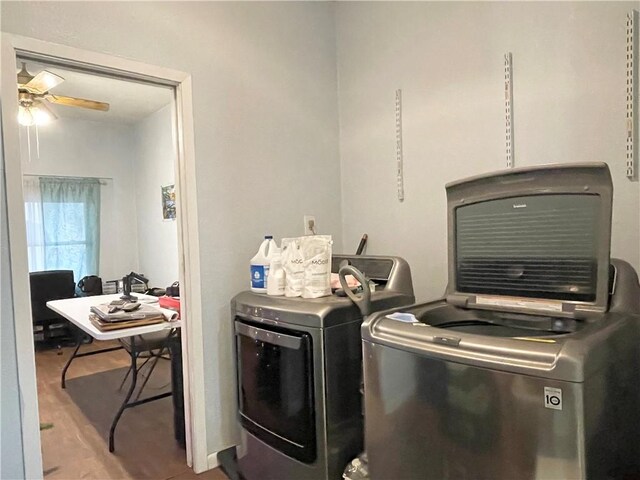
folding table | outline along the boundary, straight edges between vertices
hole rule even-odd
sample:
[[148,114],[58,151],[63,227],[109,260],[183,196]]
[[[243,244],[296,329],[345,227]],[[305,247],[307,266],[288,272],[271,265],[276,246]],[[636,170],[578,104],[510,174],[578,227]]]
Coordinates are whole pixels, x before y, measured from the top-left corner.
[[[167,321],[156,324],[130,328],[125,328],[107,331],[101,331],[89,320],[90,307],[102,304],[107,304],[120,298],[119,294],[91,296],[57,300],[47,302],[48,307],[64,317],[94,339],[100,341],[128,338],[132,348],[126,351],[130,354],[132,378],[130,387],[111,424],[109,435],[109,451],[114,452],[114,436],[116,427],[125,409],[171,396],[172,391],[130,402],[131,397],[136,387],[138,370],[137,365],[138,353],[135,348],[137,336],[167,330],[167,347],[169,338],[176,333],[181,326],[181,321]],[[63,369],[61,377],[61,387],[66,388],[66,374],[69,367],[75,358],[124,349],[120,346],[90,351],[82,353],[78,353],[83,343],[79,337],[76,348]],[[157,302],[157,297],[137,293],[139,303],[150,304]]]

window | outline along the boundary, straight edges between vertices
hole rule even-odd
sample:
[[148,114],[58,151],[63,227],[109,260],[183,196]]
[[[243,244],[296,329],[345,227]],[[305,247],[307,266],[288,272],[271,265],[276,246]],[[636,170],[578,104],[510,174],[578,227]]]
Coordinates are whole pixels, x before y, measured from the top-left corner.
[[100,185],[97,179],[51,177],[40,177],[25,180],[24,185],[29,265],[30,271],[65,269],[73,270],[76,281],[86,275],[98,274],[99,257],[100,193]]

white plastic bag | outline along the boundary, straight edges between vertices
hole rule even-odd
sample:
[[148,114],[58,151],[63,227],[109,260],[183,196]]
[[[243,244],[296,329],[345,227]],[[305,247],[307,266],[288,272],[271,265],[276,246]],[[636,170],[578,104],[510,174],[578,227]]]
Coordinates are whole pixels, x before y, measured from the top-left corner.
[[282,264],[285,274],[285,297],[296,297],[302,295],[304,283],[304,261],[300,243],[300,238],[283,238],[281,243],[282,253],[281,251]]
[[304,261],[304,283],[302,293],[302,298],[316,298],[331,295],[331,269],[332,247],[332,239],[330,235],[313,235],[311,236],[301,237],[300,241],[302,254]]

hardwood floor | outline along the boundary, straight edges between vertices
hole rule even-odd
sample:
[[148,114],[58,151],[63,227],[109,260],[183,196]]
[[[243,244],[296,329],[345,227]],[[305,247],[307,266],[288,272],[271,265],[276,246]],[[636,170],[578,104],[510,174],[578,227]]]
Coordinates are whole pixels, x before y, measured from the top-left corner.
[[[186,451],[181,449],[174,438],[172,401],[170,397],[125,410],[116,430],[114,454],[108,452],[108,433],[111,422],[121,402],[128,382],[122,392],[117,390],[130,362],[128,354],[122,350],[75,359],[67,374],[67,388],[63,390],[60,385],[61,370],[74,349],[66,347],[59,356],[55,350],[36,351],[36,359],[40,420],[42,424],[53,424],[52,428],[41,431],[44,475],[45,480],[100,479],[227,480],[226,476],[219,468],[196,476],[186,463]],[[168,360],[160,360],[140,398],[157,394],[170,389],[170,366]],[[81,352],[115,346],[118,342],[96,342],[81,347]],[[144,380],[139,376],[138,385]]]

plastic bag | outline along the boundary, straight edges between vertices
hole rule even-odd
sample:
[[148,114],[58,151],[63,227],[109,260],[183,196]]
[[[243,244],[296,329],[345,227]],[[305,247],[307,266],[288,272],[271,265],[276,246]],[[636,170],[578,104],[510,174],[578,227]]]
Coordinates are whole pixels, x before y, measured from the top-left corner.
[[301,248],[304,261],[304,283],[302,293],[302,298],[316,298],[331,295],[331,268],[332,246],[332,239],[330,235],[314,235],[301,238]]
[[302,295],[304,284],[304,261],[300,243],[300,238],[283,238],[281,243],[282,253],[281,251],[282,266],[285,273],[285,297],[297,297]]

